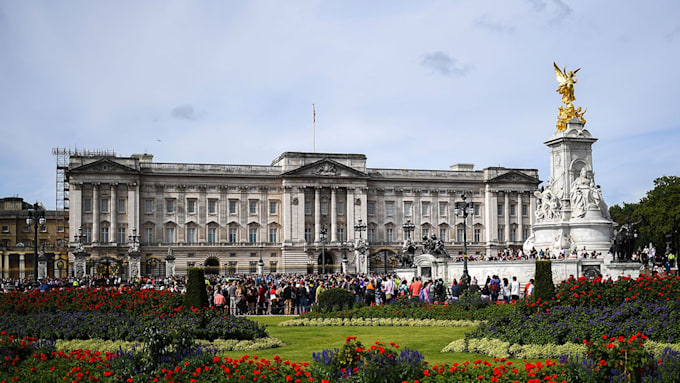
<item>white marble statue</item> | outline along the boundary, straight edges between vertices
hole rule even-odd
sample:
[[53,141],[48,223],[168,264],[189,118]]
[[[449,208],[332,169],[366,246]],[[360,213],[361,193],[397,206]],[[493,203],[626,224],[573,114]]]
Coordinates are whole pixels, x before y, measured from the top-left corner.
[[589,176],[586,168],[585,167],[581,169],[580,174],[573,182],[571,186],[570,199],[572,210],[572,217],[576,217],[583,218],[590,207],[594,206],[601,212],[604,217],[609,218],[608,210],[603,200],[600,189],[595,184],[593,179]]
[[561,190],[555,193],[552,189],[552,183],[548,183],[543,189],[542,191],[537,191],[533,194],[537,197],[537,209],[535,213],[537,221],[559,219],[561,219],[561,204],[560,199],[562,194]]

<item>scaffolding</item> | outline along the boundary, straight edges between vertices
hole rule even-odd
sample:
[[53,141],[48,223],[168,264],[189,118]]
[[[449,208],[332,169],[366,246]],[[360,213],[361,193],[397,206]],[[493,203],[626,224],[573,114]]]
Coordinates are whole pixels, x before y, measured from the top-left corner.
[[69,196],[69,183],[65,173],[68,169],[71,156],[84,156],[88,157],[101,156],[116,156],[115,151],[105,150],[84,150],[65,148],[53,148],[52,153],[56,159],[56,217],[57,227],[62,229],[58,230],[56,244],[58,248],[63,248],[67,246],[69,241],[67,228],[70,203]]

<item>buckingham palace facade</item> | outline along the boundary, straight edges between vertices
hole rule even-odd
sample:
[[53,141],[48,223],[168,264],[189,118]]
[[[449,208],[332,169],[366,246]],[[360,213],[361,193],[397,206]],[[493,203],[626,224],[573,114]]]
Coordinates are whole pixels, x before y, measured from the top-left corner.
[[[382,271],[397,267],[395,260],[407,235],[416,240],[434,234],[444,242],[448,254],[454,258],[462,255],[465,235],[469,254],[495,253],[510,247],[519,248],[531,233],[536,202],[534,194],[539,183],[538,170],[495,167],[476,170],[472,164],[453,165],[447,170],[384,169],[367,167],[367,156],[359,154],[284,152],[269,165],[246,165],[171,163],[157,163],[149,153],[127,157],[99,155],[71,155],[66,173],[70,200],[69,223],[71,247],[87,253],[87,274],[128,275],[129,255],[132,247],[141,254],[140,273],[144,275],[165,276],[170,272],[166,265],[172,259],[177,274],[185,274],[188,267],[203,266],[207,272],[224,274],[265,273],[296,273],[339,272],[343,258],[348,272],[355,272],[358,264],[352,246],[360,237],[368,241],[370,271]],[[474,205],[464,225],[458,209],[463,192]]]

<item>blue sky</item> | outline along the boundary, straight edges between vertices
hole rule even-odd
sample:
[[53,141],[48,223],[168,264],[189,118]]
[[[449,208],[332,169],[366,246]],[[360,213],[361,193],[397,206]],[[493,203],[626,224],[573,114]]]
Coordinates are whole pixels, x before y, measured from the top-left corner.
[[637,201],[652,187],[655,177],[680,174],[680,117],[680,70],[680,3],[673,0],[616,2],[541,0],[475,1],[170,1],[0,1],[0,197],[17,196],[55,208],[55,163],[51,148],[111,150],[120,155],[148,152],[159,162],[268,164],[283,151],[312,151],[312,102],[316,105],[316,152],[366,153],[370,168],[446,169],[454,163],[474,163],[477,169],[497,166],[539,169],[540,179],[549,179],[549,150],[543,143],[554,133],[557,111],[561,103],[552,63],[578,71],[574,105],[586,108],[587,129],[600,140],[593,145],[595,178],[609,205]]

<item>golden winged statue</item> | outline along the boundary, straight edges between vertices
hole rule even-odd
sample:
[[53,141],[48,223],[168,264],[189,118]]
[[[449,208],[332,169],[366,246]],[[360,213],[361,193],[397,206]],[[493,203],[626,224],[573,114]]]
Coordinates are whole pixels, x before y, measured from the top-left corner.
[[562,95],[562,102],[566,105],[559,108],[557,127],[558,131],[566,130],[567,124],[574,117],[578,118],[582,123],[586,122],[582,115],[586,112],[581,110],[581,107],[575,108],[572,103],[575,99],[574,94],[574,85],[577,81],[575,75],[581,68],[577,69],[574,71],[567,71],[566,67],[562,70],[554,63],[554,68],[557,81],[560,85],[556,91]]

